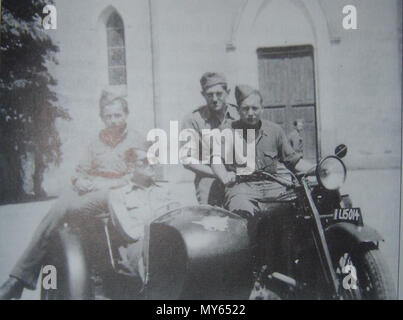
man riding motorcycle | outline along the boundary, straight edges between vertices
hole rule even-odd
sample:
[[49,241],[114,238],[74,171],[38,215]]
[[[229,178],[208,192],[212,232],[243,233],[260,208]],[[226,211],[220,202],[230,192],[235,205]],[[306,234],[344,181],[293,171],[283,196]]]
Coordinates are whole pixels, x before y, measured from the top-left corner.
[[[240,142],[246,140],[246,130],[251,129],[255,131],[255,140],[251,143],[255,143],[255,166],[253,170],[263,170],[275,175],[277,174],[277,164],[279,160],[291,171],[305,172],[314,167],[308,162],[301,159],[301,155],[295,152],[290,145],[282,128],[275,123],[262,119],[263,110],[261,93],[247,85],[238,85],[235,89],[235,97],[239,108],[240,120],[232,122],[228,127],[235,135],[241,132],[243,136]],[[224,207],[230,211],[248,219],[248,228],[251,238],[252,248],[255,244],[254,241],[262,210],[274,212],[284,210],[284,204],[276,202],[265,204],[264,209],[259,199],[265,198],[272,198],[273,200],[285,191],[285,187],[274,181],[255,181],[236,183],[236,175],[235,171],[241,167],[239,160],[244,155],[237,155],[238,150],[245,150],[241,148],[225,146],[226,152],[233,152],[233,157],[227,157],[234,160],[234,164],[227,164],[223,162],[223,156],[221,152],[224,148],[213,148],[212,161],[212,170],[226,187],[225,192]],[[238,139],[232,139],[233,144]]]
[[70,190],[55,202],[36,230],[29,245],[12,270],[9,278],[0,288],[0,300],[20,298],[24,288],[34,290],[51,237],[67,216],[81,215],[89,225],[93,216],[103,213],[108,212],[110,197],[109,199],[110,190],[122,187],[133,182],[142,187],[147,187],[151,185],[153,180],[149,172],[140,168],[136,168],[140,152],[144,154],[148,148],[147,143],[140,133],[128,129],[126,121],[129,113],[127,102],[124,98],[104,91],[100,100],[100,115],[106,127],[100,132],[96,140],[90,144],[88,151],[83,160],[77,167],[72,180],[73,190]]

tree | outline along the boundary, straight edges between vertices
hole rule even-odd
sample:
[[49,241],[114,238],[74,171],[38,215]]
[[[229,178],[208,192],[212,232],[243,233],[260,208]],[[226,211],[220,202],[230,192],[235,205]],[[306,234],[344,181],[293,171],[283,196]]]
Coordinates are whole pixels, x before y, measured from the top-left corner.
[[0,172],[3,166],[3,175],[7,178],[0,200],[20,200],[24,197],[23,180],[22,157],[33,154],[34,162],[34,168],[33,180],[35,196],[43,196],[44,192],[42,187],[43,175],[45,170],[50,163],[60,164],[61,158],[61,142],[56,126],[56,119],[70,120],[68,112],[58,104],[57,96],[53,90],[57,83],[48,70],[49,65],[53,63],[57,64],[56,55],[58,49],[42,26],[42,9],[47,4],[52,4],[53,0],[3,0],[1,16],[0,75],[0,154],[2,158],[0,164]]

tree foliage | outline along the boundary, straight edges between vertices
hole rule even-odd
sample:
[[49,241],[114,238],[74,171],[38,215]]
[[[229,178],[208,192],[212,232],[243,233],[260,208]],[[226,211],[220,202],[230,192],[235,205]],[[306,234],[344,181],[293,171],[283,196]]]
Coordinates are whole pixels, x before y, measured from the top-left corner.
[[29,153],[34,155],[35,163],[35,169],[33,177],[34,187],[34,193],[38,196],[43,195],[42,183],[44,170],[51,163],[59,164],[61,159],[60,138],[56,126],[56,119],[70,119],[67,111],[58,104],[58,100],[53,88],[57,83],[48,70],[50,63],[57,64],[56,55],[59,49],[53,42],[48,32],[42,26],[42,11],[44,6],[53,2],[44,0],[3,0],[1,9],[0,80],[0,156],[2,156],[0,167],[3,171],[3,175],[7,175],[6,191],[3,182],[3,193],[0,197],[7,198],[20,198],[23,194],[23,175],[21,163],[21,159]]

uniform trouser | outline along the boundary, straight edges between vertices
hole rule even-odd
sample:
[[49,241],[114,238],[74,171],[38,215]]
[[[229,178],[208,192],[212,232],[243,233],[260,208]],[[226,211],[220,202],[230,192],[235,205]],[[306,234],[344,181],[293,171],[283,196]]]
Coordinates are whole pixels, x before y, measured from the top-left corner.
[[196,176],[194,183],[196,191],[196,196],[199,204],[207,204],[222,207],[225,195],[224,186],[218,179],[209,177],[204,177]]
[[[250,240],[251,248],[254,254],[257,254],[257,249],[259,245],[259,241],[264,241],[264,248],[266,252],[275,252],[275,247],[280,245],[275,238],[275,233],[287,227],[287,220],[291,208],[289,204],[274,201],[281,193],[285,191],[284,187],[276,183],[270,182],[245,182],[226,188],[225,193],[224,207],[230,211],[235,213],[247,219],[248,223],[248,232]],[[259,200],[264,199],[272,199],[273,201],[264,203]],[[264,229],[259,228],[264,224]]]
[[108,208],[108,190],[93,192],[80,196],[72,191],[67,193],[56,201],[48,213],[43,219],[37,228],[32,238],[30,243],[14,267],[10,275],[21,280],[24,284],[26,288],[35,289],[38,277],[40,272],[44,257],[46,256],[50,238],[58,228],[67,216],[80,214],[85,223],[91,224],[92,217],[100,213],[107,212]]

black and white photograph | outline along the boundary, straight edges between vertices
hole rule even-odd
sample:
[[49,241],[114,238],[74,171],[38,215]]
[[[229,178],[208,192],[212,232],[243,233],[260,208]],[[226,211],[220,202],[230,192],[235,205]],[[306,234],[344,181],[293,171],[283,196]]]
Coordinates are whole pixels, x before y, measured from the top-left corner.
[[173,308],[165,304],[151,311],[156,315],[191,317],[192,313],[245,315],[243,300],[403,300],[402,191],[402,0],[1,0],[0,49],[0,300],[238,300],[236,304]]

